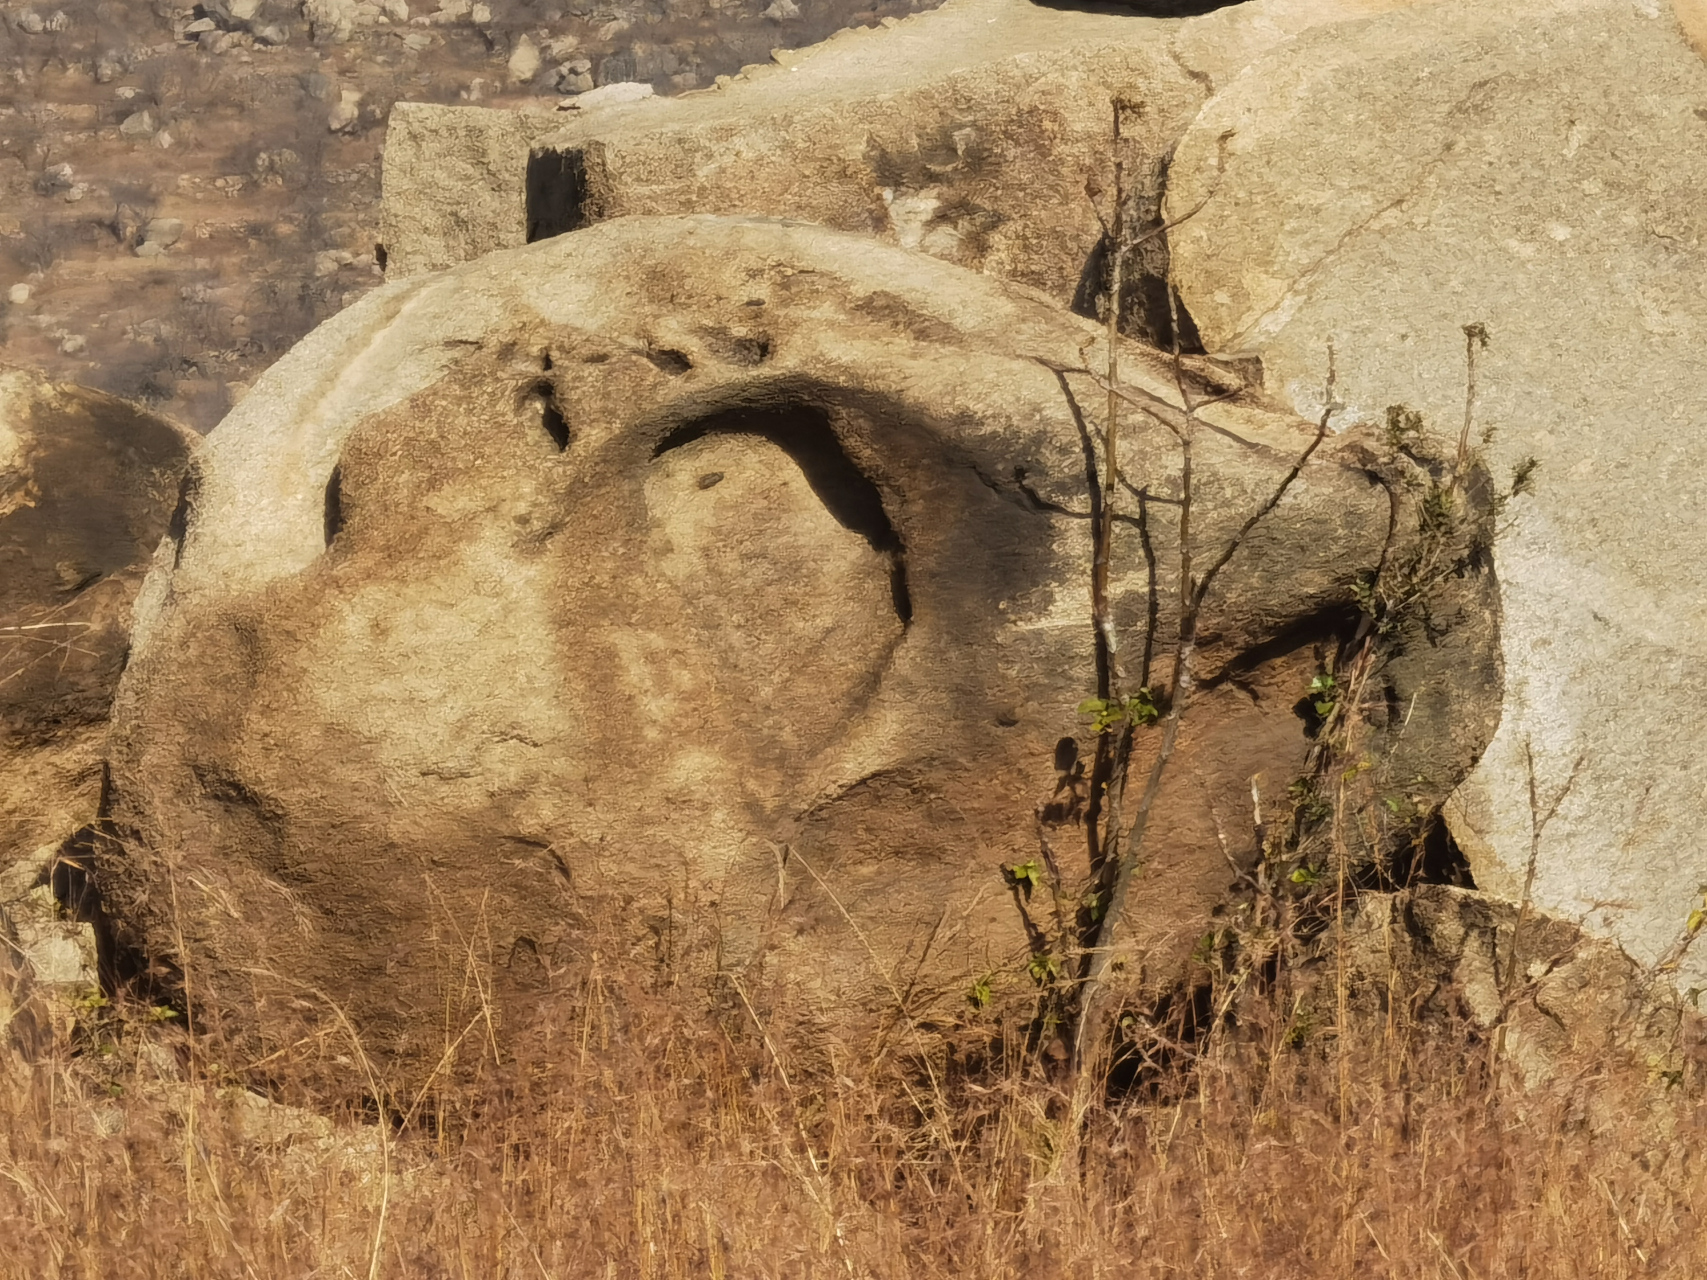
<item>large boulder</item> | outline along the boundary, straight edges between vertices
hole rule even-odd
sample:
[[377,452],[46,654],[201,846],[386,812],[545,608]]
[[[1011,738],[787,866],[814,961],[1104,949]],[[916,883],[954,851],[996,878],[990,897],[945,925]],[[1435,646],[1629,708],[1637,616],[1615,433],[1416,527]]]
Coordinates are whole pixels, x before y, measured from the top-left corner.
[[120,399],[20,370],[0,369],[0,886],[16,865],[55,847],[96,816],[108,712],[127,653],[132,603],[157,544],[166,533],[194,438],[183,429]]
[[[621,220],[377,291],[304,339],[205,442],[180,527],[148,578],[117,714],[101,891],[119,942],[177,971],[188,994],[271,1055],[303,1037],[291,1020],[343,1010],[373,1056],[421,1076],[470,1018],[506,1029],[594,951],[652,951],[680,979],[780,980],[825,1027],[888,1005],[904,979],[915,1017],[952,1015],[972,982],[994,970],[1023,992],[1026,943],[1000,868],[1037,857],[1039,805],[1074,808],[1091,737],[1074,707],[1094,689],[1086,432],[1099,430],[1099,329],[1029,291],[930,258],[797,223],[704,218]],[[1283,791],[1309,745],[1295,706],[1389,540],[1391,496],[1349,438],[1326,448],[1233,560],[1209,607],[1199,695],[1157,817],[1128,924],[1147,973],[1165,983],[1254,847],[1247,833],[1252,775]],[[1273,488],[1313,429],[1248,392],[1203,410],[1195,520],[1202,547],[1219,546]],[[1132,415],[1121,471],[1149,500],[1149,538],[1161,565],[1173,563],[1180,460],[1171,434]],[[1440,744],[1438,766],[1456,780],[1486,740],[1485,719],[1425,693],[1409,735]],[[1133,500],[1115,550],[1119,619],[1132,632],[1146,615],[1149,579]],[[1169,362],[1134,345],[1123,356],[1130,385],[1177,404]],[[1466,701],[1497,698],[1498,669],[1455,656],[1454,669],[1480,672]],[[1058,856],[1085,864],[1084,831],[1055,814]],[[1187,370],[1200,392],[1238,387],[1211,366]],[[1441,673],[1418,670],[1393,696],[1408,700]],[[1159,652],[1176,619],[1162,599]]]
[[1261,356],[1269,386],[1306,411],[1317,401],[1316,352],[1334,338],[1351,415],[1378,418],[1390,403],[1410,404],[1455,438],[1464,417],[1467,324],[1485,324],[1492,340],[1479,357],[1477,422],[1496,429],[1489,455],[1497,475],[1538,457],[1535,493],[1513,504],[1496,546],[1507,682],[1500,731],[1450,811],[1479,886],[1610,933],[1643,963],[1663,962],[1697,985],[1707,974],[1707,953],[1679,949],[1704,876],[1696,821],[1707,769],[1690,706],[1707,697],[1707,513],[1707,388],[1700,357],[1707,330],[1707,65],[1692,52],[1673,13],[1655,0],[1567,0],[1510,7],[1461,2],[1308,32],[1264,57],[1210,101],[1176,152],[1168,201],[1176,214],[1208,203],[1172,236],[1179,287],[1210,351]]

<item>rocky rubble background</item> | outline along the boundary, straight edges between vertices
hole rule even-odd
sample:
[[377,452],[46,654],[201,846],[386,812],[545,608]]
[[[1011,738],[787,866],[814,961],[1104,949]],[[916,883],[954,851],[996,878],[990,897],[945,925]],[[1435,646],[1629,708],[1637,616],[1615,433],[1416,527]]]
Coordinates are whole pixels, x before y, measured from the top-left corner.
[[639,80],[665,95],[710,85],[716,76],[768,58],[773,47],[806,45],[836,30],[931,6],[902,0],[453,0],[215,0],[197,5],[68,0],[0,9],[0,360],[136,399],[205,432],[240,398],[254,377],[308,330],[378,284],[379,161],[394,101],[477,102],[547,112],[598,86]]

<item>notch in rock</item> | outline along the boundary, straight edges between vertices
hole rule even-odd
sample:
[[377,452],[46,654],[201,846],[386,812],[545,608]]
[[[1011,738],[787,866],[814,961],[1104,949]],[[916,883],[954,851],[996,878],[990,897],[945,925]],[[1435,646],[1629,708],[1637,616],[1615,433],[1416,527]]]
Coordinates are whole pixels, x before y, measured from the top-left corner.
[[542,380],[535,385],[533,396],[539,404],[542,427],[560,452],[565,452],[570,442],[569,425],[557,406],[554,386],[548,381]]
[[582,228],[590,223],[585,151],[576,149],[562,151],[546,150],[533,153],[529,158],[525,181],[526,223],[526,242],[531,243]]
[[666,348],[658,349],[648,347],[645,351],[646,358],[659,370],[671,376],[680,376],[692,370],[693,364],[690,358],[679,350]]
[[325,490],[323,524],[325,545],[329,548],[344,526],[345,522],[341,491],[341,467],[334,467],[326,486]]

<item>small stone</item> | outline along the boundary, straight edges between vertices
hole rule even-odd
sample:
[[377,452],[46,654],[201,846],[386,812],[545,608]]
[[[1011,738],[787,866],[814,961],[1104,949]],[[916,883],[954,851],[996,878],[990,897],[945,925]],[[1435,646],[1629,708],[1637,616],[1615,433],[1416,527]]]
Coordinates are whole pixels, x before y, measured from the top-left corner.
[[476,24],[485,24],[492,21],[492,11],[488,5],[477,3],[472,6],[469,12],[470,20]]
[[152,115],[145,109],[131,114],[119,125],[120,134],[131,137],[140,137],[153,135],[154,129],[154,123]]
[[66,355],[74,355],[83,352],[87,345],[85,337],[81,335],[68,335],[61,342],[59,346],[60,353]]
[[65,203],[78,203],[86,197],[88,190],[87,184],[78,183],[73,185],[65,192],[64,199]]
[[185,35],[198,35],[209,32],[214,32],[218,30],[218,24],[211,18],[203,18],[190,22],[184,29]]
[[229,0],[226,7],[232,19],[241,23],[247,23],[257,17],[262,7],[262,0]]
[[340,91],[339,100],[328,115],[328,127],[331,132],[353,132],[359,120],[361,100],[363,96],[360,90],[345,88]]
[[253,29],[252,33],[256,41],[265,46],[276,47],[285,45],[289,39],[289,32],[284,28],[277,25],[269,25]]
[[344,251],[327,250],[316,253],[315,257],[314,274],[318,279],[335,274],[339,269],[352,261],[352,255]]
[[27,34],[41,34],[44,30],[46,25],[41,16],[32,10],[24,10],[15,20],[16,26]]
[[794,0],[773,0],[769,7],[763,11],[762,16],[770,21],[778,23],[799,18],[800,10]]
[[639,82],[618,82],[583,92],[568,105],[577,109],[588,109],[643,100],[654,96],[655,90],[651,84]]
[[11,305],[20,306],[27,304],[31,297],[31,287],[24,282],[12,285],[8,292],[8,300]]
[[98,59],[95,65],[94,76],[96,82],[102,84],[109,83],[123,73],[123,64],[109,56]]
[[383,0],[382,10],[389,19],[397,23],[405,23],[409,21],[409,8],[406,0]]
[[518,38],[507,63],[508,77],[511,83],[521,84],[531,81],[538,72],[541,64],[541,55],[539,49],[529,37],[524,34]]
[[176,244],[182,237],[185,225],[181,219],[173,218],[154,218],[148,224],[145,233],[145,242],[155,242],[166,248]]

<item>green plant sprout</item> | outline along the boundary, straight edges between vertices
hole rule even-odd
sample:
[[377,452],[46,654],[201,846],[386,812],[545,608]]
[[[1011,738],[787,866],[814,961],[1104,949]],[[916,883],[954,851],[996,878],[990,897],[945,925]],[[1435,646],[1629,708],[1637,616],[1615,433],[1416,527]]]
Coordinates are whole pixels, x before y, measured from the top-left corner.
[[1139,727],[1156,723],[1161,715],[1148,686],[1123,700],[1097,697],[1086,699],[1078,705],[1078,713],[1092,717],[1092,731],[1100,735],[1128,726]]

